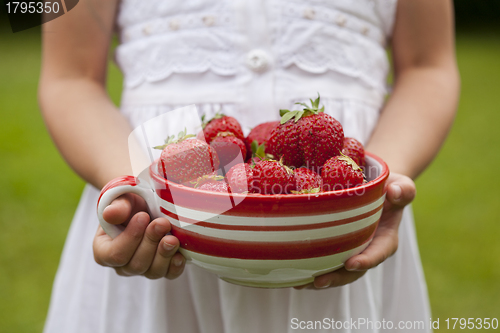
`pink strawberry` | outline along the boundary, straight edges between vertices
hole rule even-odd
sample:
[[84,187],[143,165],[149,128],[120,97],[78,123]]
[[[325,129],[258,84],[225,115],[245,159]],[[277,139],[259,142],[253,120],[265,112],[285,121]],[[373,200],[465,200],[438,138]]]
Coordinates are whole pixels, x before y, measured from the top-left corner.
[[216,180],[212,180],[206,182],[197,189],[212,191],[226,193],[231,193],[227,183],[223,180],[215,181]]
[[180,132],[177,139],[173,136],[166,139],[164,145],[155,147],[155,149],[162,149],[158,165],[158,170],[162,176],[171,181],[179,183],[185,183],[199,177],[213,172],[219,168],[219,160],[215,150],[203,141],[189,138],[195,135],[187,135],[185,130]]
[[195,186],[193,187],[199,189],[219,192],[228,193],[230,192],[228,185],[223,176],[217,175],[215,172],[210,174],[199,177],[194,181],[189,182]]
[[248,192],[252,191],[253,185],[253,170],[248,164],[244,163],[240,163],[235,165],[230,169],[226,175],[227,180],[229,184],[230,188],[233,193],[239,193]]
[[328,191],[341,190],[357,186],[363,183],[364,179],[361,168],[349,157],[344,155],[331,157],[324,165],[322,169],[321,174],[323,181],[323,190]]
[[262,160],[256,164],[253,170],[253,176],[255,192],[263,194],[287,194],[294,190],[295,190],[295,180],[293,170],[282,164],[282,161],[268,160]]
[[210,179],[214,177],[221,177],[223,178],[219,178],[222,179],[224,178],[221,176],[219,176],[217,171],[215,171],[208,174],[201,176],[196,179],[192,180],[182,183],[182,185],[190,187],[197,187],[204,183],[204,179]]
[[253,128],[245,139],[245,143],[247,148],[248,155],[246,159],[251,158],[251,145],[253,141],[256,141],[258,145],[264,144],[264,148],[267,143],[271,133],[280,123],[279,121],[272,121],[268,122],[262,123]]
[[342,150],[343,154],[348,156],[354,160],[358,166],[364,166],[365,164],[365,153],[363,145],[357,140],[353,138],[348,137],[344,137],[344,147]]
[[294,173],[295,178],[296,190],[292,193],[314,193],[321,192],[323,185],[323,181],[320,175],[313,171],[303,167],[302,167],[295,170]]
[[276,127],[271,134],[268,143],[269,152],[277,158],[282,158],[284,164],[291,166],[300,167],[304,165],[311,169],[316,169],[320,167],[330,158],[339,154],[343,147],[344,134],[343,129],[340,123],[332,117],[324,113],[324,107],[319,108],[320,96],[316,100],[311,102],[311,107],[301,103],[296,103],[303,105],[305,109],[296,111],[280,110],[281,118],[280,126]]
[[214,117],[207,122],[203,121],[205,116],[202,117],[203,124],[202,122],[203,131],[198,133],[197,138],[203,141],[203,136],[208,144],[216,137],[218,132],[231,132],[238,138],[243,141],[245,140],[242,130],[241,126],[238,121],[234,118],[223,114],[217,113]]
[[[233,165],[239,162],[243,162],[246,157],[247,152],[246,147],[243,141],[235,136],[232,132],[219,132],[210,144],[216,151],[220,161],[220,165],[227,168],[231,167],[230,163],[233,162]],[[239,159],[236,157],[241,156]],[[233,160],[238,159],[235,161]]]

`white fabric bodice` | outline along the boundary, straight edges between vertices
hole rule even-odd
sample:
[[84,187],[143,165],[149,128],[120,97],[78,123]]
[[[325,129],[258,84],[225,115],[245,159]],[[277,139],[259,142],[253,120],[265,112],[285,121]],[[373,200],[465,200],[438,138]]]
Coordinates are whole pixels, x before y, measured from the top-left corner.
[[290,100],[314,97],[319,91],[324,99],[358,99],[379,109],[386,93],[386,77],[389,67],[384,46],[392,31],[396,0],[311,0],[307,1],[293,0],[194,0],[178,1],[122,0],[117,20],[121,41],[116,51],[116,61],[124,73],[125,81],[122,103],[128,105],[163,104],[178,105],[196,103],[235,103],[243,113],[250,108],[261,110],[266,113],[290,106]]

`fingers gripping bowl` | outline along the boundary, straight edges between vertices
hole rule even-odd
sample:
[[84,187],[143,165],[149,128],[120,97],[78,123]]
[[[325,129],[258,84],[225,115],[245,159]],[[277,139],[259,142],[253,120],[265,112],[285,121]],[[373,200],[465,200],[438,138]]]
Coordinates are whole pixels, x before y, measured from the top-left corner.
[[147,201],[152,217],[166,217],[172,224],[172,234],[179,239],[181,246],[180,251],[187,260],[216,274],[222,279],[236,284],[259,287],[290,287],[312,282],[314,277],[340,268],[347,259],[363,251],[371,241],[381,216],[385,193],[384,185],[389,173],[387,166],[378,156],[367,153],[365,172],[368,182],[358,187],[342,190],[310,194],[283,195],[237,194],[219,193],[192,188],[168,181],[158,174],[155,163],[137,178],[125,177],[115,179],[102,189],[98,205],[98,214],[102,228],[112,237],[116,237],[121,231],[117,226],[109,224],[102,218],[103,209],[121,194],[132,192],[140,195]]

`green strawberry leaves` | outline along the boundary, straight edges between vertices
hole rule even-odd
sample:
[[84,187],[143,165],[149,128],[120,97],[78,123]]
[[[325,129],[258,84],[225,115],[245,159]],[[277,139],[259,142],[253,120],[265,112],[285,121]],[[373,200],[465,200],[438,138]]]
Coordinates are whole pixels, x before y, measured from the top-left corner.
[[299,119],[304,116],[308,116],[320,113],[320,112],[324,112],[324,106],[319,109],[320,96],[318,92],[318,98],[315,100],[310,99],[311,106],[306,105],[308,104],[298,102],[294,104],[296,104],[304,106],[303,110],[298,110],[292,111],[284,109],[280,109],[280,114],[281,118],[280,123],[282,125],[289,121],[293,118],[294,122],[298,122]]
[[230,136],[235,137],[235,134],[232,132],[218,132],[216,136],[217,137],[228,137]]
[[342,155],[338,157],[338,160],[344,161],[348,164],[347,165],[351,166],[353,170],[358,171],[362,171],[362,170],[355,161],[348,156],[340,152],[340,155]]
[[313,194],[321,192],[321,190],[318,186],[317,188],[308,189],[304,189],[300,191],[296,191],[292,190],[291,193],[296,194]]
[[280,115],[283,111],[283,115],[280,121],[280,124],[284,124],[285,123],[293,118],[295,118],[295,122],[296,122],[304,115],[305,111],[298,110],[294,111],[284,110],[280,110]]
[[206,120],[206,114],[203,114],[201,117],[202,125],[202,129],[204,129],[211,121],[215,119],[219,119],[225,117],[226,115],[222,113],[220,113],[220,109],[214,116],[214,117],[209,120]]
[[266,154],[265,152],[265,148],[266,148],[265,144],[263,143],[259,145],[257,140],[253,140],[250,146],[251,148],[252,153],[252,157],[258,157],[263,160],[267,160],[275,158],[274,157],[274,156],[270,154]]
[[224,177],[219,175],[215,175],[209,174],[210,175],[206,175],[198,177],[196,180],[192,181],[189,182],[192,184],[194,184],[194,188],[197,188],[205,183],[205,182],[210,181],[220,181],[224,180]]
[[164,145],[156,146],[152,147],[155,149],[163,150],[164,148],[170,144],[177,143],[179,143],[189,138],[194,137],[196,136],[192,134],[187,134],[187,129],[185,128],[184,130],[178,133],[178,137],[176,140],[174,135],[167,137],[164,142],[166,143]]

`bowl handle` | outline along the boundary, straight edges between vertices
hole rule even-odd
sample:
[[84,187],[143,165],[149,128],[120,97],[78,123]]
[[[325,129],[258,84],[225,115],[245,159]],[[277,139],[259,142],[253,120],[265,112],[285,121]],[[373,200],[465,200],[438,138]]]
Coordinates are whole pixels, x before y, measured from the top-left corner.
[[122,176],[112,180],[105,185],[101,191],[97,206],[97,213],[100,225],[107,234],[112,238],[116,237],[126,228],[122,225],[116,225],[106,222],[103,217],[103,212],[106,207],[111,204],[111,202],[120,196],[127,193],[133,193],[139,195],[146,201],[149,211],[150,216],[153,218],[160,217],[159,208],[156,200],[156,196],[154,191],[147,181],[140,181],[140,179],[132,176]]

